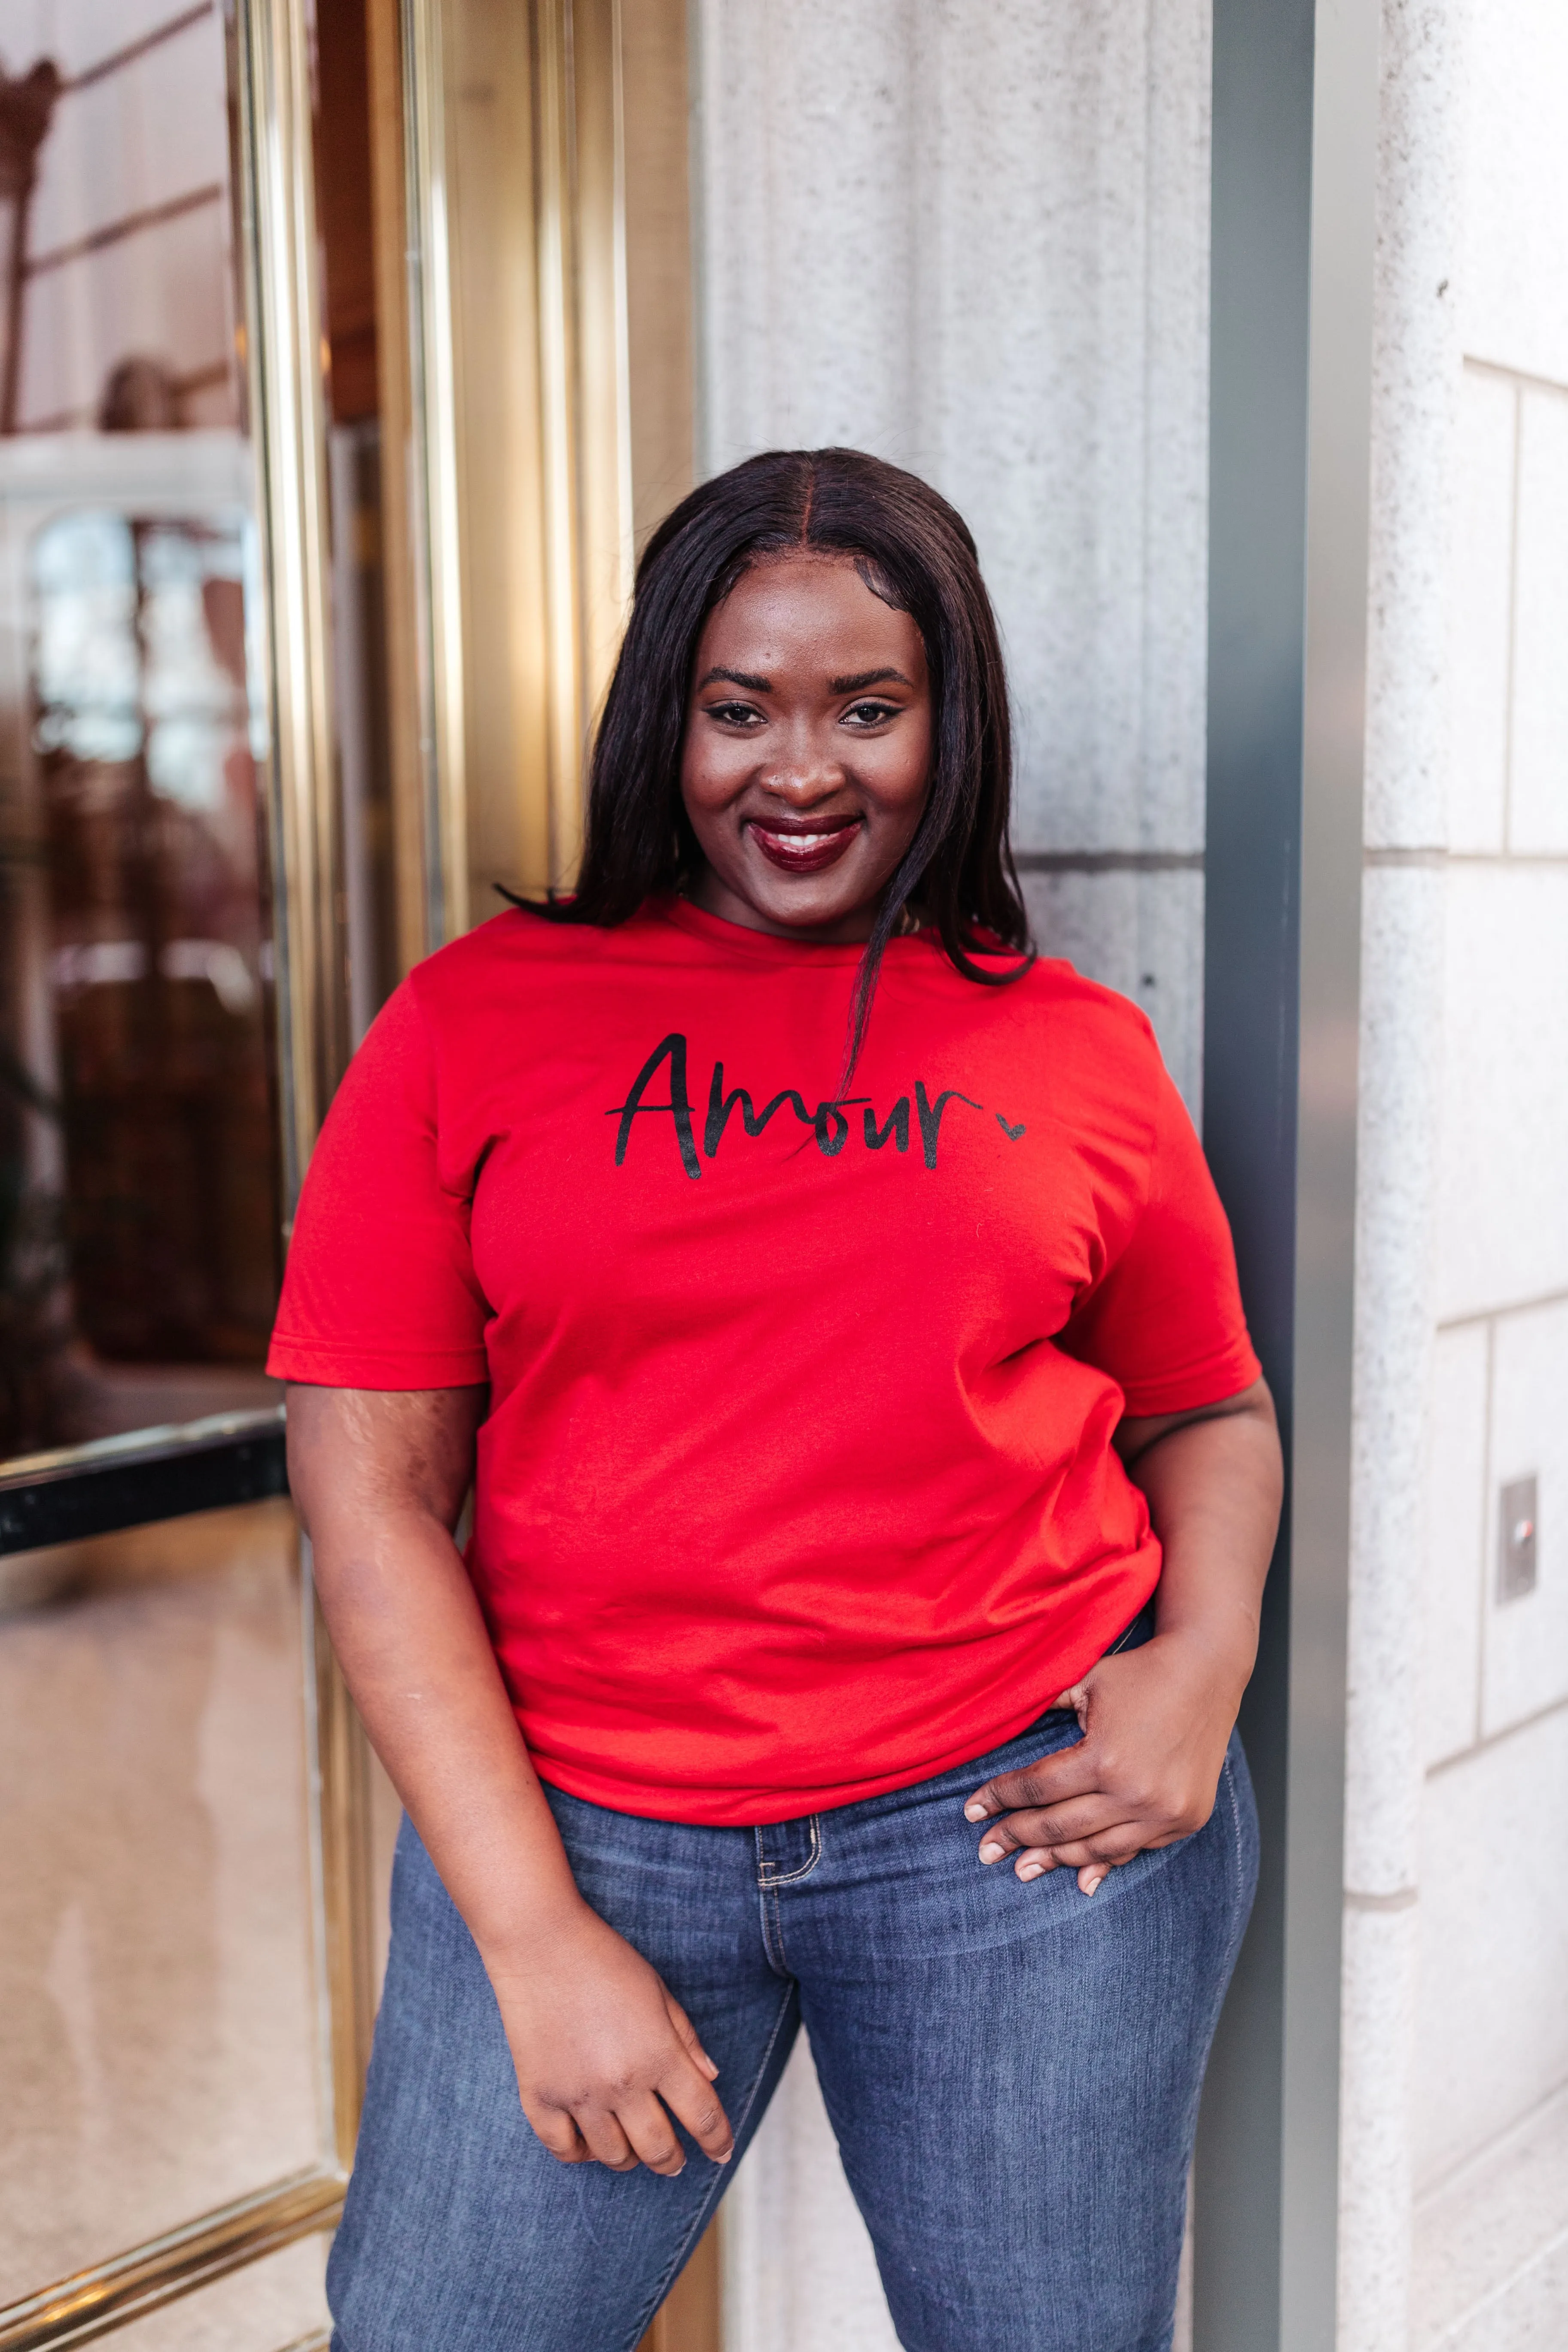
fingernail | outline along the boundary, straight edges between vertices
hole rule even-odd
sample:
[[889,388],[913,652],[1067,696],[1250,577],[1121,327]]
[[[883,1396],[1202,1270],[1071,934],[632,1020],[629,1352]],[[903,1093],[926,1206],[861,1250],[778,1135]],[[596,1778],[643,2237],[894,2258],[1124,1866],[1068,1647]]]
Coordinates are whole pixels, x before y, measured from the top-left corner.
[[1090,1897],[1097,1894],[1100,1886],[1104,1882],[1104,1874],[1092,1882],[1086,1891]]
[[1037,1878],[1044,1873],[1045,1864],[1037,1863],[1021,1864],[1017,1868],[1016,1874],[1020,1880],[1028,1881]]
[[991,1843],[983,1843],[978,1850],[980,1861],[984,1864],[990,1864],[1001,1859],[1005,1850],[1002,1845]]
[[973,1822],[987,1818],[987,1807],[980,1799],[972,1799],[964,1807],[964,1818]]

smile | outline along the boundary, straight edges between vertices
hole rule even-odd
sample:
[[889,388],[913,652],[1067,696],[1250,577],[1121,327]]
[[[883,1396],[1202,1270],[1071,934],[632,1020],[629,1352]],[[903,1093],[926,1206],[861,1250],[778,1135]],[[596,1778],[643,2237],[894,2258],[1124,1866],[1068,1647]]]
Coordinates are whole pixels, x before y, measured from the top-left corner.
[[860,819],[851,817],[811,826],[766,826],[752,819],[748,829],[763,855],[779,870],[799,875],[817,872],[837,862],[852,845],[859,830]]

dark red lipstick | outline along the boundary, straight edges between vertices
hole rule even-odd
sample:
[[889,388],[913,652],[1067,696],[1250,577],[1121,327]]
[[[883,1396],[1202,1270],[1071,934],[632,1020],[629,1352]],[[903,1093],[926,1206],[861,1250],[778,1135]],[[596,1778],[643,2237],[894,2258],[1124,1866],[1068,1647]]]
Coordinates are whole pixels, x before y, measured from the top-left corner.
[[796,875],[815,874],[837,863],[847,852],[859,829],[861,820],[854,815],[815,819],[776,819],[765,824],[755,818],[749,820],[749,829],[761,853],[779,870]]

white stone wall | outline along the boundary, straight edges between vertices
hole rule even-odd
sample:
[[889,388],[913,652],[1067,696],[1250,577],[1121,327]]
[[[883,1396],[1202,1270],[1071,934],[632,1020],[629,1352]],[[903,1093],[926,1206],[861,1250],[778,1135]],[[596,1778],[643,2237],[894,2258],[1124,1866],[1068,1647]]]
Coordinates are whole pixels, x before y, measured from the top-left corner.
[[[1344,2352],[1522,2352],[1568,2342],[1568,16],[1556,0],[1387,0],[1375,444],[1350,1766],[1342,2326]],[[1531,1472],[1540,1478],[1540,1581],[1528,1599],[1498,1598],[1500,1487]]]
[[[710,473],[763,446],[863,446],[922,473],[955,501],[973,529],[1004,632],[1018,723],[1021,782],[1015,838],[1040,943],[1142,1002],[1194,1110],[1200,1087],[1205,663],[1209,32],[1208,0],[698,0],[693,15],[700,468]],[[890,2352],[894,2339],[804,2046],[726,2205],[728,2352]]]

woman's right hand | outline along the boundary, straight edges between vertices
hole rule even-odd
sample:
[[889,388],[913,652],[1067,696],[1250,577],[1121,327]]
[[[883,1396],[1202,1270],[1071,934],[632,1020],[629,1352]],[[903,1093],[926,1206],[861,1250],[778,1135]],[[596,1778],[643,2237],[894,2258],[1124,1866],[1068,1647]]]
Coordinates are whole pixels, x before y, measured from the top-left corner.
[[313,1544],[316,1582],[339,1659],[371,1738],[486,1964],[509,2040],[525,2116],[543,2145],[562,2160],[679,2173],[686,2159],[671,2115],[715,2162],[732,2154],[732,2133],[712,2084],[717,2070],[655,1970],[583,1900],[507,1692],[472,1580],[451,1537],[474,1473],[475,1440],[489,1394],[482,1387],[422,1391],[357,1391],[291,1386],[288,1428],[290,1488]]
[[686,2014],[651,1965],[585,1904],[579,1904],[547,1940],[484,1954],[513,2059],[523,2112],[542,2145],[563,2163],[596,2160],[620,2171],[642,2162],[657,2173],[672,2177],[683,2169],[687,2155],[669,2120],[672,2114],[712,2161],[728,2162],[734,2147],[731,2126],[712,2084],[717,2073]]

